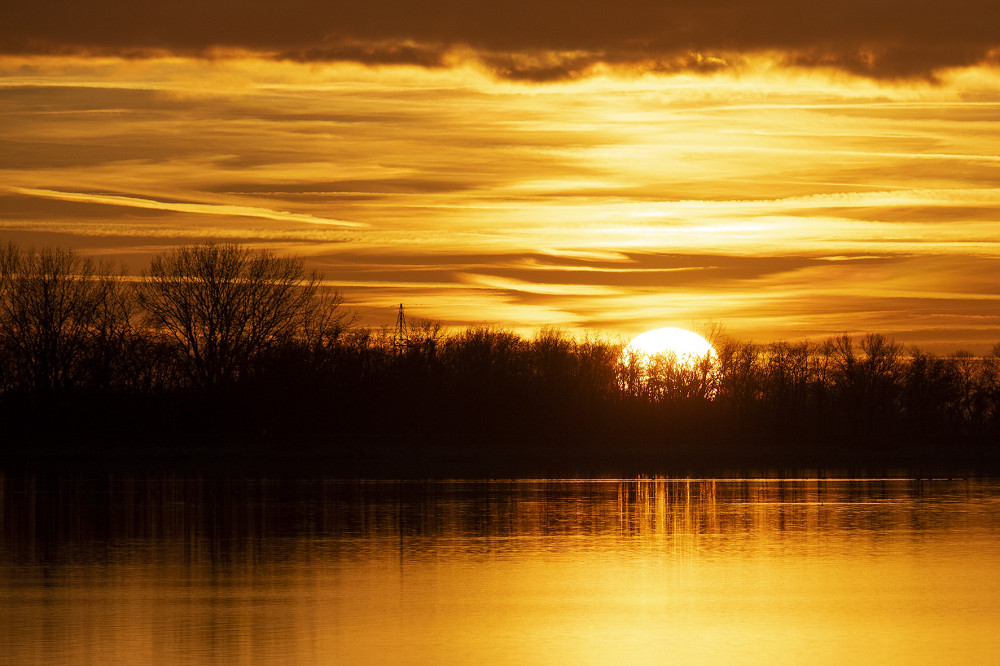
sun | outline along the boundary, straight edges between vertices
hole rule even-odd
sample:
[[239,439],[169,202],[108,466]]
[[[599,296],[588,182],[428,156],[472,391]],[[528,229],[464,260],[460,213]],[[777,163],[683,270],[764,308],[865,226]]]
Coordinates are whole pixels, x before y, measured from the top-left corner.
[[673,327],[665,327],[644,332],[631,340],[623,350],[623,356],[636,355],[645,358],[661,355],[673,356],[673,360],[683,366],[694,366],[706,359],[716,359],[716,353],[711,344],[701,335],[685,329]]

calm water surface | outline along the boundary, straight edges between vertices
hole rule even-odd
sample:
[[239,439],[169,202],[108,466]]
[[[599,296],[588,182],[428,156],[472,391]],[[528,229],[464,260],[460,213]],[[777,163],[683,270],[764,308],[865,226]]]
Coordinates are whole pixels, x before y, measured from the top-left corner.
[[1000,485],[997,481],[800,480],[768,481],[378,482],[111,476],[100,478],[0,476],[0,663],[166,663],[425,664],[790,663],[996,663],[1000,648]]

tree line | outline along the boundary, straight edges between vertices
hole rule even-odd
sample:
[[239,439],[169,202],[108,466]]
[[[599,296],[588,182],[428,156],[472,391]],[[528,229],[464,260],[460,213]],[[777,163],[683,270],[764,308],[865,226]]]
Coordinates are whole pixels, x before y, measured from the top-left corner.
[[449,332],[434,321],[415,320],[402,331],[362,325],[344,306],[341,292],[329,288],[298,259],[231,243],[177,247],[155,257],[139,275],[59,248],[25,250],[11,244],[0,250],[0,429],[5,456],[97,452],[305,455],[343,462],[349,471],[406,466],[429,469],[442,461],[491,462],[482,469],[518,471],[518,461],[530,459],[537,469],[596,471],[630,462],[638,466],[664,460],[765,465],[832,465],[855,459],[899,460],[995,460],[1000,439],[1000,344],[982,358],[963,352],[944,357],[900,345],[884,335],[838,336],[819,341],[757,343],[733,339],[717,328],[710,335],[717,354],[691,364],[666,355],[643,357],[625,352],[623,341],[594,336],[573,337],[547,327],[528,337],[487,323]]

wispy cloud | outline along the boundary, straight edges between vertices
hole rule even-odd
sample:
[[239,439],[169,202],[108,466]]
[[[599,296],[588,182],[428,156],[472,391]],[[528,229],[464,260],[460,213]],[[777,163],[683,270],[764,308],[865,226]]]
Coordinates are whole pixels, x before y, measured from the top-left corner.
[[[782,68],[778,56],[746,57],[740,69],[697,74],[606,69],[564,84],[503,81],[460,58],[412,67],[301,63],[244,53],[238,57],[134,59],[61,56],[0,56],[0,237],[36,246],[55,243],[127,258],[133,269],[169,245],[213,238],[235,240],[301,254],[375,324],[391,323],[398,305],[454,325],[486,319],[529,329],[546,323],[624,333],[713,319],[740,335],[761,339],[813,336],[866,329],[898,334],[903,341],[992,345],[1000,217],[1000,74],[989,66],[941,74],[937,83],[885,81]],[[517,67],[558,68],[560,59],[512,51]]]
[[360,228],[368,226],[362,223],[322,218],[307,214],[301,214],[240,205],[168,202],[124,196],[76,192],[69,192],[35,188],[5,187],[5,190],[19,194],[69,201],[146,209],[221,216],[259,218],[281,222],[300,222],[341,227]]
[[473,274],[460,274],[460,279],[468,284],[497,290],[561,296],[607,295],[622,293],[618,290],[607,286],[598,286],[575,284],[531,282],[493,275]]

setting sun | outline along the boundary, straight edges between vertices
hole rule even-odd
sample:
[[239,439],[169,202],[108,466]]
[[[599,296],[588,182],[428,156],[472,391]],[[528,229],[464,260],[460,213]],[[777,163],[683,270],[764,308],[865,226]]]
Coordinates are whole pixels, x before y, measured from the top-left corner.
[[662,354],[673,355],[679,363],[686,365],[696,363],[708,357],[715,358],[715,351],[709,342],[700,335],[689,330],[673,327],[666,327],[648,331],[641,334],[632,339],[625,348],[624,354],[635,354],[649,357]]
[[669,0],[283,0],[51,0],[0,0],[0,641],[8,663],[275,663],[754,663],[996,663],[1000,645],[1000,161],[1000,0],[817,2]]

